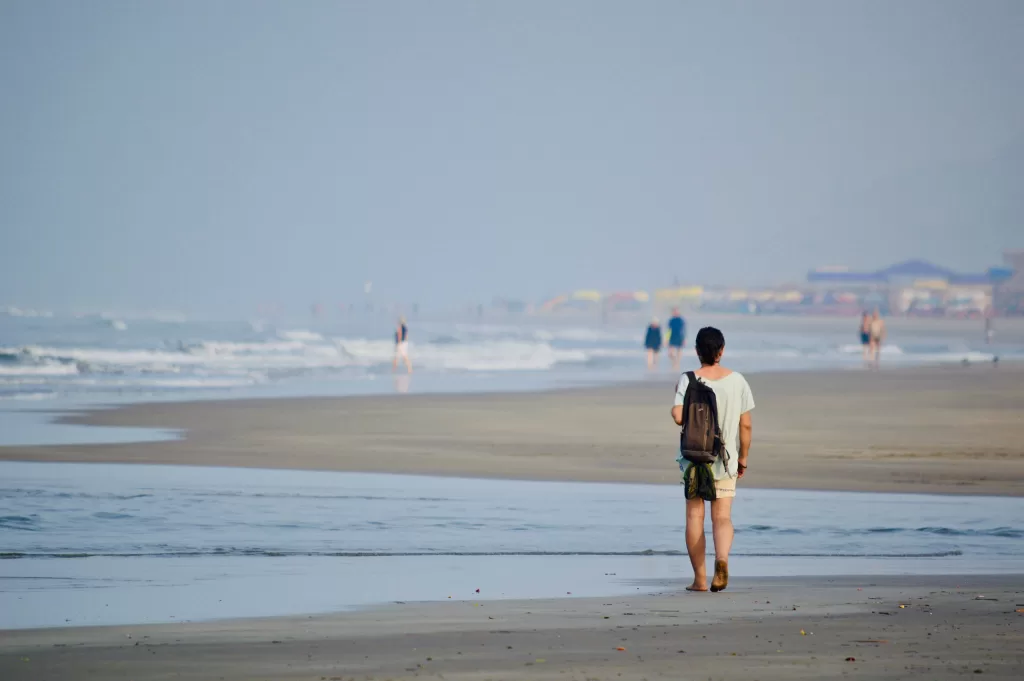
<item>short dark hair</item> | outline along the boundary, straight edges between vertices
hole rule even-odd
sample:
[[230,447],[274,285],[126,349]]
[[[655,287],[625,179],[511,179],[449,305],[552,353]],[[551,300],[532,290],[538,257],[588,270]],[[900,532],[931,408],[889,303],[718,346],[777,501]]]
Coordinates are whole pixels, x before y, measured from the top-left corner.
[[725,341],[724,336],[721,331],[716,328],[708,326],[703,328],[697,333],[695,343],[697,353],[702,364],[709,365],[715,364],[719,356],[725,345]]

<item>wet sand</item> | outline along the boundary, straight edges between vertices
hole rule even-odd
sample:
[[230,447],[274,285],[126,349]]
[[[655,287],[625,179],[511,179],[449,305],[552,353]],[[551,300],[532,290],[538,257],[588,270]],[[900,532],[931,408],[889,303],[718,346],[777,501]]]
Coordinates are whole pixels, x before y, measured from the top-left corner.
[[[637,384],[525,394],[457,395],[398,395],[378,397],[277,399],[145,404],[68,416],[65,421],[82,424],[182,429],[184,438],[173,442],[0,448],[0,460],[122,462],[386,472],[517,479],[675,483],[678,431],[669,418],[674,379],[667,374]],[[1017,495],[1024,491],[1024,369],[1017,365],[897,369],[748,375],[757,403],[750,468],[741,486],[779,488]]]
[[1024,587],[1018,578],[972,576],[757,580],[738,579],[722,594],[689,594],[672,590],[658,595],[622,598],[394,604],[362,612],[322,616],[140,626],[10,631],[0,634],[0,677],[8,681],[59,679],[318,679],[407,679],[422,677],[469,681],[535,679],[618,680],[702,678],[779,680],[824,678],[841,675],[868,679],[942,679],[982,673],[984,678],[1020,678],[1024,671]]
[[[395,603],[365,611],[330,615],[136,626],[5,631],[0,634],[0,679],[25,679],[408,679],[425,676],[452,680],[722,678],[782,680],[846,676],[869,679],[939,679],[978,674],[996,678],[1021,678],[1024,668],[1024,582],[1017,576],[748,579],[738,576],[723,594],[686,594],[675,581],[654,596],[483,602]],[[371,471],[537,479],[673,483],[676,429],[669,420],[671,378],[632,385],[534,394],[438,395],[152,404],[72,416],[75,423],[184,429],[184,440],[161,443],[0,449],[0,458],[43,461],[95,461]],[[1024,373],[1016,366],[753,375],[755,439],[747,485],[762,487],[1017,495],[1024,491]]]

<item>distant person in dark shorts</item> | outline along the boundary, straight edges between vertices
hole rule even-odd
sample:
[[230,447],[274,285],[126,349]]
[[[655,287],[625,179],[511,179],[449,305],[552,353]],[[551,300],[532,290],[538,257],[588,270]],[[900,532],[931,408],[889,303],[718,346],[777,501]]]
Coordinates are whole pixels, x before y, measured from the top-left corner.
[[397,370],[400,358],[404,362],[408,373],[412,373],[411,361],[409,357],[408,336],[408,328],[404,317],[399,319],[394,336],[395,342],[395,352],[393,362],[393,370]]
[[647,329],[645,339],[645,346],[647,353],[647,366],[650,371],[656,367],[659,353],[662,345],[662,334],[658,318],[653,318],[651,323]]
[[871,358],[871,318],[868,312],[864,311],[861,321],[860,328],[860,340],[862,347],[864,363],[868,364]]
[[668,323],[668,355],[672,363],[674,371],[678,371],[680,367],[681,357],[681,351],[685,344],[685,321],[681,316],[678,308],[673,308],[671,317]]

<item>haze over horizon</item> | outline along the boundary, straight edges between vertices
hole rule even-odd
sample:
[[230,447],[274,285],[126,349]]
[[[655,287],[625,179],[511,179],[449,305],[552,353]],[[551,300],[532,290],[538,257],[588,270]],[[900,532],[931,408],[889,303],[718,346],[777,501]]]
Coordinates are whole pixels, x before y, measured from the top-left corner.
[[746,285],[801,280],[812,266],[841,264],[871,269],[918,256],[967,273],[1000,264],[1002,248],[1024,247],[1024,6],[1015,0],[866,2],[362,2],[227,0],[215,3],[0,0],[0,230],[0,305],[247,310],[270,300],[298,308],[313,302],[359,302],[367,279],[381,299],[437,304],[510,296],[533,300],[576,288],[627,289],[685,283]]

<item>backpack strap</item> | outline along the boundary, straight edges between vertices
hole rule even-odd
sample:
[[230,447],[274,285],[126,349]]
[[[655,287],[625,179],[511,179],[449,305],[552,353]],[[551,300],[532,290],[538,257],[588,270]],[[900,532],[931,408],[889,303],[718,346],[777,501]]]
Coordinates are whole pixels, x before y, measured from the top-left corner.
[[683,401],[684,414],[688,413],[690,400],[689,398],[690,392],[690,388],[694,385],[699,383],[698,379],[693,371],[689,371],[685,374],[688,380],[687,388],[684,392],[684,403]]
[[689,411],[690,401],[690,388],[697,380],[694,372],[689,370],[686,374],[688,381],[687,387],[683,394],[683,427],[685,431],[685,423],[686,415]]

